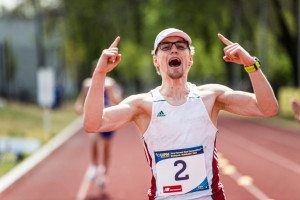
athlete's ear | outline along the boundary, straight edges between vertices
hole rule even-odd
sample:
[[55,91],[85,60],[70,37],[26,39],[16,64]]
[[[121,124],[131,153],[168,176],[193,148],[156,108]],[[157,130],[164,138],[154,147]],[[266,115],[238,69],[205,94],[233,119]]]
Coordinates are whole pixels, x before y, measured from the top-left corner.
[[190,67],[193,63],[193,55],[190,55],[188,64]]
[[154,55],[153,58],[153,63],[155,67],[159,67],[159,65],[157,57]]

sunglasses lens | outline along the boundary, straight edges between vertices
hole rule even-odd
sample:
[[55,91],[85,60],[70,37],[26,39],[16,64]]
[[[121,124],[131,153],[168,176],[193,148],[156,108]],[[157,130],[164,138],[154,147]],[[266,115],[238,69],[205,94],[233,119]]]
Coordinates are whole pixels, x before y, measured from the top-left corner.
[[171,49],[172,47],[172,43],[170,42],[164,42],[166,43],[161,43],[160,47],[162,49],[160,50],[166,51]]
[[175,44],[177,48],[177,49],[182,50],[186,49],[188,46],[187,47],[187,42],[181,41],[176,42]]
[[160,43],[160,49],[164,51],[167,51],[171,49],[173,44],[175,44],[176,48],[179,50],[183,50],[189,47],[188,46],[188,45],[186,41],[179,41],[175,42],[164,42]]

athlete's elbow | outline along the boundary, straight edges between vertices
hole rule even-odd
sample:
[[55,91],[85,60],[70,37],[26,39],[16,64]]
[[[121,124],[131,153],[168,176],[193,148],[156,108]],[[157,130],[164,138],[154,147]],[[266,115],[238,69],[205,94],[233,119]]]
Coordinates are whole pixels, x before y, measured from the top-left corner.
[[84,125],[84,128],[87,133],[93,133],[97,132],[96,129],[87,125]]
[[279,109],[278,104],[276,105],[271,107],[265,112],[264,113],[264,117],[269,117],[267,118],[273,117],[278,115]]
[[96,129],[91,128],[86,126],[84,126],[85,132],[88,133],[96,133],[97,132]]
[[270,116],[270,117],[274,117],[278,115],[279,111],[278,105],[274,110]]
[[269,118],[274,117],[278,115],[278,111],[276,112],[271,112],[264,115],[264,117]]
[[83,126],[84,124],[84,128],[87,133],[94,133],[99,132],[100,126],[101,125],[94,124],[87,121],[84,121]]

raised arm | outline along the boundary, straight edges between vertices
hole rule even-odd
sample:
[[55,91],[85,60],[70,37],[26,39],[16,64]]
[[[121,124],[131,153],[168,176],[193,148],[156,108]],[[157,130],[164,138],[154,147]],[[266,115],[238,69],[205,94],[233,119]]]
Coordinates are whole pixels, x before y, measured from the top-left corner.
[[118,44],[120,40],[120,37],[117,37],[108,49],[103,50],[93,74],[92,79],[91,85],[85,101],[84,112],[84,126],[87,132],[93,132],[100,131],[103,124],[104,94],[104,86],[106,74],[114,68],[119,63],[121,59],[121,55],[118,51]]
[[[254,92],[254,94],[245,92],[238,91],[234,91],[228,88],[221,89],[222,91],[216,100],[216,103],[219,104],[221,109],[237,114],[245,116],[256,116],[271,117],[277,115],[278,111],[278,104],[273,91],[268,81],[261,70],[257,69],[258,70],[249,73],[249,74]],[[232,62],[246,66],[250,66],[256,63],[256,60],[244,49],[237,43],[233,43],[222,35],[218,33],[218,36],[226,46],[224,49],[225,54],[223,58],[226,62]]]

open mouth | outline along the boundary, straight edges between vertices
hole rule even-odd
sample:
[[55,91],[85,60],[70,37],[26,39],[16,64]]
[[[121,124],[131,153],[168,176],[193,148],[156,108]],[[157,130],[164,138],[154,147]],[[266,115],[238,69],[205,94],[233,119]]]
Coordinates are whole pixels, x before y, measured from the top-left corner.
[[181,60],[178,58],[171,58],[169,61],[169,66],[172,67],[177,67],[181,65]]

